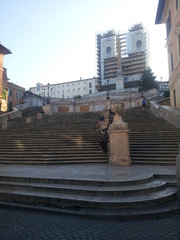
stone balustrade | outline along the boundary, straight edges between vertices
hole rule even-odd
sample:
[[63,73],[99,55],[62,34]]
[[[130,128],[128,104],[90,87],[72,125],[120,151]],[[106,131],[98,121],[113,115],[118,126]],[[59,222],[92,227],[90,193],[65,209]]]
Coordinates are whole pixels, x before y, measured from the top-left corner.
[[180,112],[177,112],[179,111],[173,109],[169,106],[162,106],[158,104],[158,103],[154,101],[150,101],[150,109],[155,116],[159,118],[163,118],[167,121],[173,125],[178,128],[180,128]]

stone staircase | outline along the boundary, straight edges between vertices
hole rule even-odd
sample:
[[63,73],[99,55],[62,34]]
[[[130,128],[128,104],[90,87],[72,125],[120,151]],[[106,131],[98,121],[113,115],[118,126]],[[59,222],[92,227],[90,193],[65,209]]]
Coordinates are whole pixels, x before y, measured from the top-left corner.
[[[20,164],[16,165],[16,174],[4,174],[3,170],[0,176],[0,205],[23,207],[48,210],[86,216],[87,215],[99,217],[117,217],[118,219],[135,217],[156,215],[160,216],[180,212],[180,205],[176,198],[176,176],[169,174],[152,174],[124,180],[116,180],[109,178],[103,179],[83,178],[81,174],[77,177],[73,179],[72,167],[68,176],[64,177],[60,174],[56,175],[42,177],[38,175],[38,171],[30,176],[28,173],[32,170],[30,166],[40,167],[48,165],[46,171],[55,164],[54,168],[60,165],[63,167],[65,163],[94,163],[102,165],[108,162],[108,156],[99,152],[98,139],[101,135],[95,132],[95,127],[99,114],[97,113],[59,113],[52,116],[43,116],[42,121],[35,118],[40,109],[30,109],[23,113],[22,119],[17,119],[12,121],[7,131],[0,131],[0,164]],[[175,164],[175,160],[177,153],[180,140],[180,131],[175,128],[162,119],[157,119],[147,110],[144,111],[140,108],[125,110],[123,116],[123,120],[129,124],[130,132],[130,152],[133,165],[138,164],[155,164],[164,165]],[[25,123],[26,116],[33,116],[33,121],[29,124]],[[17,173],[21,171],[22,164],[27,171],[24,176]],[[88,171],[89,164],[84,164],[87,166],[84,170]]]
[[[102,154],[99,150],[98,138],[101,136],[95,132],[95,126],[99,113],[59,113],[52,116],[44,115],[42,120],[37,119],[36,116],[40,110],[40,108],[26,110],[23,114],[24,117],[13,120],[6,131],[1,131],[0,138],[0,163],[23,164],[53,164],[76,163],[86,163],[84,162],[92,163],[107,162],[108,158],[107,154]],[[34,116],[31,123],[26,123],[25,119],[28,116]]]
[[[36,108],[31,108],[23,111],[23,117],[21,118],[14,119],[10,124],[7,131],[0,130],[0,163],[13,164],[19,163],[26,164],[42,164],[81,163],[103,163],[108,162],[108,156],[99,152],[98,140],[101,135],[95,132],[95,125],[99,116],[99,113],[59,113],[51,116],[43,115],[43,120],[38,120],[36,116],[42,108]],[[133,164],[146,164],[175,165],[176,156],[177,156],[180,139],[180,130],[174,127],[163,119],[156,118],[147,110],[143,111],[141,107],[125,110],[123,113],[123,120],[128,123],[130,130],[129,136],[130,146],[130,156]],[[32,122],[28,124],[25,119],[30,116],[32,117]]]
[[63,212],[79,215],[88,215],[102,217],[110,217],[127,218],[141,216],[149,216],[155,214],[160,216],[174,213],[179,211],[180,207],[179,203],[176,200],[176,181],[175,176],[171,176],[154,174],[148,177],[126,181],[117,181],[77,179],[51,178],[24,177],[6,176],[0,176],[0,205],[4,205],[48,210],[52,211]]
[[123,120],[128,123],[130,130],[129,138],[130,144],[130,156],[133,164],[146,164],[175,165],[176,157],[178,153],[178,149],[180,141],[180,129],[176,128],[163,119],[161,118],[157,118],[149,111],[147,109],[143,111],[141,107],[130,109],[124,111],[123,116]]

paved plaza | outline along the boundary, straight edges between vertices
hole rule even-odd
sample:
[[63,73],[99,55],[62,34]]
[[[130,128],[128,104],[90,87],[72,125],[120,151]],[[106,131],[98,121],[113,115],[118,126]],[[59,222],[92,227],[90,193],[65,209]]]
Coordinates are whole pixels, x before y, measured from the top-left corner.
[[53,213],[17,209],[5,208],[0,208],[0,240],[76,240],[135,240],[180,240],[180,216],[176,216],[167,218],[144,220],[124,220],[118,221],[86,218],[82,218]]
[[[0,240],[59,240],[63,239],[68,240],[75,239],[94,240],[98,239],[107,240],[123,239],[127,240],[130,239],[134,240],[138,239],[147,240],[162,240],[167,239],[176,240],[180,240],[180,216],[176,215],[169,217],[158,218],[154,217],[144,219],[124,220],[108,219],[89,217],[88,215],[80,217],[80,216],[71,215],[34,209],[24,209],[13,207],[6,207],[0,206]],[[165,174],[174,175],[176,174],[176,170],[175,166],[152,166],[134,165],[126,167],[118,166],[112,166],[108,164],[72,164],[68,165],[57,165],[52,166],[44,165],[0,165],[0,176],[17,176],[55,178],[74,179],[105,180],[112,181],[116,180],[123,181],[144,178],[153,174]]]
[[145,165],[118,166],[111,165],[104,163],[106,164],[79,164],[45,165],[46,164],[40,165],[12,165],[0,164],[0,176],[11,176],[43,178],[78,179],[93,180],[116,181],[125,181],[145,178],[150,176],[153,174],[163,174],[176,175],[176,166],[167,166]]

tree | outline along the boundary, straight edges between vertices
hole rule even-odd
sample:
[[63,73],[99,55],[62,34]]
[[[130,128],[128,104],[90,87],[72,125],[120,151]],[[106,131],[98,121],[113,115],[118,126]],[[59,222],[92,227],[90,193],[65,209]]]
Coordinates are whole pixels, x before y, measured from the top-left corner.
[[155,88],[159,89],[158,88],[158,84],[156,80],[156,77],[150,68],[147,68],[143,73],[140,80],[141,84],[141,86],[139,90],[140,91],[144,91],[149,90]]

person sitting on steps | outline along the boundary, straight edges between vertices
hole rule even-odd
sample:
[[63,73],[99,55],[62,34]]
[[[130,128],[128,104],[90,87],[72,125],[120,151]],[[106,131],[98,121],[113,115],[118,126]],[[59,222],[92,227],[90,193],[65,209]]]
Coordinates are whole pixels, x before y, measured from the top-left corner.
[[11,120],[10,116],[8,114],[7,118],[7,122],[10,122]]
[[105,128],[104,131],[104,135],[103,136],[99,141],[99,143],[101,147],[101,152],[103,153],[107,153],[108,136],[107,129],[107,128]]
[[104,117],[102,113],[100,113],[100,116],[99,121],[96,125],[96,131],[100,131],[101,129],[101,123],[104,122]]

